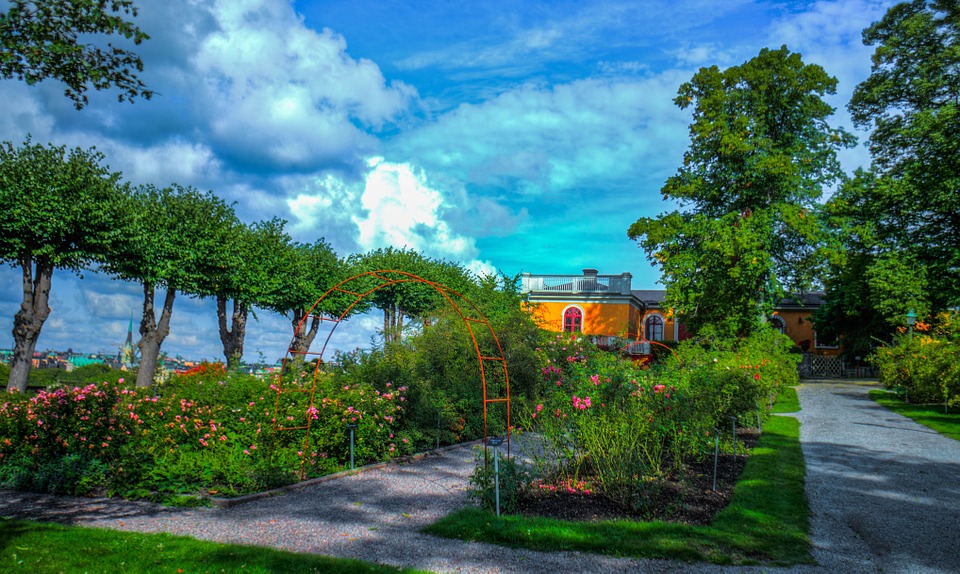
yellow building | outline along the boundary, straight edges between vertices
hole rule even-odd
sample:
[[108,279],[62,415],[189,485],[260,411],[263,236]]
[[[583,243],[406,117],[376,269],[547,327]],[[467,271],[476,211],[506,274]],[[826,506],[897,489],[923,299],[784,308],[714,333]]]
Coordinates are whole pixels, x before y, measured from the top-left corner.
[[[645,354],[650,351],[646,341],[683,340],[689,336],[682,322],[676,321],[671,310],[662,307],[665,290],[632,290],[632,276],[628,273],[617,275],[600,275],[596,269],[584,269],[583,275],[535,275],[525,272],[521,277],[521,293],[525,294],[528,306],[542,328],[560,332],[578,332],[592,336],[601,345],[608,344],[610,338],[616,337],[640,343],[627,347],[630,354]],[[812,321],[812,315],[822,302],[822,293],[809,293],[784,299],[776,309],[770,320],[773,325],[787,335],[805,351],[817,354],[837,354],[837,347],[817,340]]]

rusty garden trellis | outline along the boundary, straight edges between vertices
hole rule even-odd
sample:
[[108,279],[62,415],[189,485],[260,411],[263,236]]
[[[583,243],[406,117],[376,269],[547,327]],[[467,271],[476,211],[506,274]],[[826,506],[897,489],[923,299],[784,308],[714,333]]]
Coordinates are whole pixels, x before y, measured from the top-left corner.
[[[488,438],[488,412],[491,404],[505,403],[507,455],[510,454],[511,417],[508,367],[498,338],[489,322],[476,305],[461,294],[440,283],[434,282],[404,271],[392,270],[379,270],[357,274],[338,283],[322,295],[304,315],[294,331],[294,336],[282,362],[281,372],[277,378],[275,415],[275,431],[305,431],[301,469],[301,480],[305,478],[307,455],[310,451],[312,413],[315,409],[317,382],[323,363],[324,355],[337,328],[360,302],[380,289],[399,284],[416,283],[426,285],[440,294],[458,315],[469,333],[478,362],[483,396],[484,446]],[[294,349],[295,342],[309,320],[333,323],[319,352]],[[281,418],[281,397],[286,393],[304,393],[309,395],[308,405],[300,414],[303,420]],[[307,357],[315,357],[312,384],[305,386],[286,382],[284,375],[288,373],[290,364],[297,361],[307,364]],[[324,316],[321,303],[330,297],[346,298],[342,313],[335,317]],[[486,328],[493,343],[482,348],[476,330]],[[492,389],[488,388],[488,376],[496,382],[503,381]]]

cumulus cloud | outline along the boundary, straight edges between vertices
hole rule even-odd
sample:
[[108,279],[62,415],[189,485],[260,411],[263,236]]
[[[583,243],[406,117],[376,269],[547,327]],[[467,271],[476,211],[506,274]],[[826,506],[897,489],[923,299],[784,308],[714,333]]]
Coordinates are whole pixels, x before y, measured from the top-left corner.
[[325,163],[349,163],[357,160],[358,151],[372,151],[377,143],[362,127],[377,129],[404,112],[416,94],[412,88],[400,82],[387,82],[376,64],[368,60],[350,58],[344,38],[328,28],[318,32],[306,27],[289,3],[279,0],[224,0],[216,3],[215,15],[219,29],[203,40],[192,60],[200,85],[202,116],[209,119],[210,137],[217,147],[240,161],[299,169],[315,168]]
[[[493,272],[494,268],[488,261],[479,261],[479,250],[472,232],[495,235],[512,225],[516,218],[488,198],[470,198],[459,182],[430,179],[425,171],[407,163],[390,162],[381,157],[368,158],[367,171],[362,180],[350,182],[330,173],[317,179],[287,200],[293,222],[291,228],[295,235],[303,237],[317,236],[319,230],[339,230],[334,235],[341,242],[337,252],[362,252],[389,246],[414,249],[428,256],[460,262],[475,271]],[[491,221],[489,228],[469,225],[468,220]],[[501,220],[495,225],[492,221],[493,217]]]
[[685,78],[674,71],[648,78],[591,78],[549,87],[525,84],[479,105],[464,104],[417,131],[399,136],[391,144],[391,153],[415,158],[430,171],[444,171],[473,184],[507,189],[522,195],[542,196],[549,191],[548,201],[577,188],[617,189],[636,181],[638,173],[653,173],[659,176],[676,164],[685,145],[688,116],[673,105],[672,100],[678,86]]

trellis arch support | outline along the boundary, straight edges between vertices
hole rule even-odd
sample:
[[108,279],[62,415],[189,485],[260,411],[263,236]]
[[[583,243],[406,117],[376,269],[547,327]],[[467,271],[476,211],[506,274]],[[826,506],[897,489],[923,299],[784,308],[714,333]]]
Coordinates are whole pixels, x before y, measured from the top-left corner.
[[[275,410],[276,430],[306,430],[303,453],[310,453],[310,433],[312,418],[309,414],[315,409],[317,381],[324,355],[337,328],[358,304],[376,291],[397,284],[414,283],[426,285],[440,294],[455,311],[465,326],[471,338],[480,371],[483,397],[484,441],[485,446],[488,438],[488,412],[491,405],[505,402],[507,451],[510,456],[511,420],[510,391],[508,366],[499,340],[490,323],[476,305],[461,294],[442,284],[400,270],[378,270],[358,274],[340,282],[323,294],[304,315],[294,331],[294,335],[283,359],[281,373],[277,380],[277,398]],[[333,323],[319,352],[294,349],[294,343],[309,321],[314,319]],[[280,403],[282,394],[291,392],[310,394],[308,407],[302,414],[302,420],[289,421],[280,417]],[[288,372],[289,362],[300,360],[305,362],[308,356],[317,358],[311,385],[304,386],[285,383],[283,374]],[[324,316],[321,310],[323,302],[330,297],[345,298],[344,310],[336,317]],[[488,348],[482,348],[476,334],[484,329],[491,335],[492,345]],[[503,389],[488,389],[488,375],[503,378]],[[305,474],[305,455],[301,470],[301,479]]]

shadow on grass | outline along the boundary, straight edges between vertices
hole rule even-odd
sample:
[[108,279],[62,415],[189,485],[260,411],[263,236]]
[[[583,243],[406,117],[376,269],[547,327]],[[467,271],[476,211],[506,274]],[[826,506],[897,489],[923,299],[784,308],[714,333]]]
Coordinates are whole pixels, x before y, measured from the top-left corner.
[[810,552],[808,506],[804,491],[804,463],[799,441],[799,421],[789,417],[771,417],[738,482],[731,504],[718,515],[713,524],[705,527],[670,523],[617,521],[585,523],[519,516],[496,517],[492,513],[473,508],[454,513],[426,528],[424,532],[444,537],[493,543],[513,547],[542,551],[572,550],[628,557],[662,558],[730,564],[760,563],[782,565],[813,562]]
[[956,440],[960,440],[960,415],[956,411],[944,413],[943,404],[914,404],[904,403],[894,392],[883,390],[871,390],[868,398],[887,409],[910,419],[940,434]]
[[118,532],[105,529],[81,527],[0,518],[0,570],[7,572],[21,571],[40,574],[48,572],[83,572],[92,569],[104,572],[242,572],[280,574],[307,572],[311,573],[414,572],[360,561],[294,553],[253,546],[220,544],[167,534],[149,534]]

